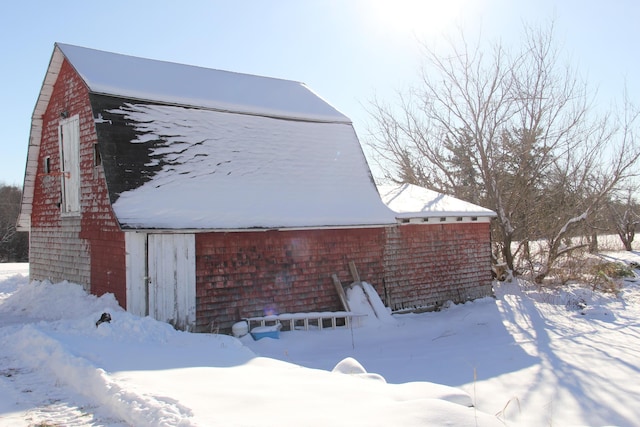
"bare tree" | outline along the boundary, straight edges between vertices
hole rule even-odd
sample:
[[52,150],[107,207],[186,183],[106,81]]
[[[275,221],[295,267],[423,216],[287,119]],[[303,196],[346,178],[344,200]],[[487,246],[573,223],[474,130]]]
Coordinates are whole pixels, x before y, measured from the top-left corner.
[[16,231],[16,224],[19,213],[21,200],[21,190],[17,187],[0,184],[0,262],[5,261],[26,261],[28,257],[28,238],[26,233],[20,233]]
[[[400,97],[398,109],[373,100],[370,111],[373,122],[370,144],[386,169],[388,179],[425,186],[490,208],[497,213],[494,234],[502,256],[509,269],[515,270],[517,259],[532,261],[529,241],[540,240],[546,241],[546,253],[536,271],[536,279],[541,282],[559,257],[576,248],[562,244],[592,212],[597,204],[623,180],[630,176],[639,149],[633,137],[634,114],[628,115],[618,127],[610,117],[595,118],[587,86],[571,67],[563,65],[553,42],[553,25],[537,31],[526,27],[521,50],[511,53],[499,43],[486,52],[477,44],[470,46],[461,33],[460,42],[448,41],[452,55],[443,56],[423,44],[426,65],[422,72],[421,86]],[[615,154],[607,156],[614,142],[618,143]]]
[[624,246],[626,251],[632,251],[632,244],[634,240],[636,231],[640,226],[640,207],[635,199],[633,199],[633,190],[629,187],[623,196],[607,204],[609,217],[614,229],[620,238]]
[[564,195],[576,194],[571,204],[559,212],[560,220],[556,226],[551,228],[544,238],[547,244],[547,250],[543,261],[535,276],[536,282],[541,283],[550,271],[557,259],[589,244],[580,242],[574,245],[570,239],[578,230],[584,234],[584,230],[580,230],[588,218],[595,216],[598,208],[602,208],[619,186],[638,175],[637,165],[640,154],[640,148],[634,132],[638,119],[638,113],[626,100],[624,110],[621,115],[620,123],[610,127],[603,122],[597,132],[588,138],[575,150],[568,154],[565,163],[559,163],[562,167],[557,168],[560,181],[567,184],[564,189]]

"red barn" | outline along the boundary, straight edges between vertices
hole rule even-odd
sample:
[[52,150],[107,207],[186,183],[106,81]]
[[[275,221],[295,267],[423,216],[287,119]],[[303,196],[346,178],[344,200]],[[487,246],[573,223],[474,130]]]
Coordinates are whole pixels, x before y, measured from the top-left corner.
[[[493,212],[457,201],[455,209],[441,210],[440,196],[407,186],[384,190],[391,200],[382,201],[350,120],[299,82],[236,73],[139,58],[57,43],[33,113],[19,227],[30,232],[30,270],[32,279],[77,282],[96,295],[111,292],[128,311],[170,322],[178,328],[196,331],[225,330],[242,317],[261,315],[266,307],[288,312],[340,310],[341,306],[330,276],[335,273],[344,281],[349,281],[348,263],[354,260],[363,278],[374,285],[386,304],[394,310],[430,306],[447,300],[462,301],[491,294],[489,222]],[[405,201],[394,209],[394,201]]]

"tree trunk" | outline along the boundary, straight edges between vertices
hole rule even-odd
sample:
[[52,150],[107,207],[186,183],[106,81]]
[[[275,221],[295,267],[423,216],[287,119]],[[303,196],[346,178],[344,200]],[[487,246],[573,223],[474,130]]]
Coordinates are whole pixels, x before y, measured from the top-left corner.
[[512,239],[512,235],[504,233],[504,237],[503,239],[504,245],[502,250],[504,259],[508,269],[512,272],[514,271],[514,257],[511,249]]
[[594,254],[598,252],[599,251],[598,244],[598,236],[595,230],[592,234],[590,243],[589,248],[589,253]]

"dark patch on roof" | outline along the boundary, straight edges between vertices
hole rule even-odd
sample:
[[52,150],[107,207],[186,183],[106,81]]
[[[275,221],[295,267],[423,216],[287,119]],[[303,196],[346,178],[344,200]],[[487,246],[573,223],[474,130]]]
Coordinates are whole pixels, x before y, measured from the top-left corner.
[[151,154],[155,147],[164,143],[164,141],[148,141],[144,143],[131,143],[138,138],[135,128],[136,124],[125,118],[125,115],[114,113],[119,110],[126,110],[128,104],[133,101],[126,99],[95,94],[91,94],[90,98],[94,116],[98,142],[98,147],[104,170],[111,203],[115,203],[121,193],[138,188],[153,177],[163,167],[162,163],[152,159]]

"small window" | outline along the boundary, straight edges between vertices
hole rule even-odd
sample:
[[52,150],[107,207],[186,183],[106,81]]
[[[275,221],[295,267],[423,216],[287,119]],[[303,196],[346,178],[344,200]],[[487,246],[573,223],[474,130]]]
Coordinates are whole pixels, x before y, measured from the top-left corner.
[[49,174],[51,170],[50,165],[50,156],[46,156],[44,159],[43,164],[43,173],[45,174]]
[[98,146],[98,144],[94,144],[94,167],[100,166],[102,162],[100,152]]
[[445,217],[440,217],[440,222],[445,222],[447,218]]

